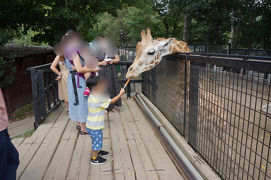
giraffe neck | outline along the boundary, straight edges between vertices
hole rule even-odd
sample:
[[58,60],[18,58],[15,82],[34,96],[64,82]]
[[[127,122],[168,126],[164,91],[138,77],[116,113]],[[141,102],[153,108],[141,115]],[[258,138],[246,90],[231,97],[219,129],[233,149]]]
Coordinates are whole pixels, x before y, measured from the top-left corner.
[[180,41],[175,41],[177,42],[172,43],[171,48],[170,47],[169,51],[170,49],[169,54],[173,54],[179,52],[183,51],[182,50],[181,47],[182,47],[180,43],[178,42]]

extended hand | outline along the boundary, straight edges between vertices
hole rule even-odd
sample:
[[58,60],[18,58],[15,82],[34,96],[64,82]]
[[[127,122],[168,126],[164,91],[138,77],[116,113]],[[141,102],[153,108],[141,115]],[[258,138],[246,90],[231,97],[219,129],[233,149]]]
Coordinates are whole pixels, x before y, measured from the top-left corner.
[[99,65],[102,66],[106,66],[107,64],[107,62],[105,61],[99,62]]
[[114,59],[113,59],[108,62],[111,64],[113,64],[114,63]]
[[95,70],[94,68],[92,72],[97,72],[102,68],[96,67]]
[[61,80],[62,75],[60,75],[55,79],[57,80]]
[[125,94],[125,90],[122,88],[121,87],[120,94],[121,95]]

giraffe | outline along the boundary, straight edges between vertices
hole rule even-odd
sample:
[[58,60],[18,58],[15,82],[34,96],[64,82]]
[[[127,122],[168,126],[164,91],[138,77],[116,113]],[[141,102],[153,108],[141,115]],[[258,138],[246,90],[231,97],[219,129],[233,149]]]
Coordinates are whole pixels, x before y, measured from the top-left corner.
[[130,66],[126,75],[127,78],[134,78],[138,77],[141,72],[147,71],[153,68],[158,65],[161,61],[163,56],[180,52],[184,53],[186,52],[190,52],[190,50],[187,45],[187,43],[183,41],[179,41],[174,38],[170,38],[166,39],[164,38],[160,38],[153,40],[150,30],[148,27],[147,32],[146,34],[145,30],[141,30],[141,35],[142,41],[137,43],[136,50],[136,55],[135,60],[134,60],[132,65]]
[[[126,76],[128,78],[137,78],[141,73],[152,69],[160,63],[163,57],[170,54],[174,54],[179,52],[184,53],[190,52],[186,42],[182,41],[179,41],[174,38],[158,38],[153,40],[149,27],[146,31],[144,30],[141,31],[141,41],[137,43],[136,50],[136,56],[132,64],[128,69]],[[199,98],[198,113],[198,122],[206,125],[206,121],[211,121],[212,124],[217,124],[218,131],[225,129],[226,125],[226,117],[222,105],[221,100],[216,94],[208,92],[209,91],[202,90],[202,86],[199,80],[199,89],[198,94]],[[177,108],[173,110],[181,114],[179,104],[184,104],[180,102],[184,100],[184,82],[183,82],[185,75],[185,64],[183,59],[178,62],[179,69],[178,88],[175,93],[175,98],[170,102]],[[188,60],[186,64],[187,66],[187,82],[186,86],[188,89],[186,97],[189,97],[190,61]],[[187,109],[189,109],[189,98],[187,98]],[[201,107],[205,107],[204,111]]]

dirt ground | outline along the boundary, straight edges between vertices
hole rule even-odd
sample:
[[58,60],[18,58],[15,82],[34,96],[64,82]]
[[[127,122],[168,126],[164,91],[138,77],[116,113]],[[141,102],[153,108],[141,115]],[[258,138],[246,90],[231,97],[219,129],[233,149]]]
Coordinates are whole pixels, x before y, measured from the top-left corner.
[[[208,163],[212,167],[225,179],[271,179],[271,101],[270,83],[268,83],[263,74],[252,72],[247,72],[243,75],[223,70],[223,67],[216,68],[208,66],[199,68],[198,80],[198,110],[197,119],[193,126],[194,129],[188,128],[189,120],[189,101],[186,102],[187,107],[186,130],[185,137],[191,135],[196,137],[196,141],[194,147]],[[154,103],[179,131],[182,135],[184,126],[184,73],[181,65],[174,62],[161,63],[156,70],[156,90],[152,85],[150,91],[150,98]],[[190,95],[188,91],[187,97]]]

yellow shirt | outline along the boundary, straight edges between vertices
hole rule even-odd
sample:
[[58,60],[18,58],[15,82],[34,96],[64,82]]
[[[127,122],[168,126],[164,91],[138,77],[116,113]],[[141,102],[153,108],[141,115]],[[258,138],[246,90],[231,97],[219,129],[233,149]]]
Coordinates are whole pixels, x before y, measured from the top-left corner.
[[107,109],[110,104],[111,100],[111,99],[105,96],[100,95],[96,95],[90,94],[88,98],[88,116],[86,124],[86,127],[89,129],[98,130],[96,129],[101,129],[104,127],[105,109]]

